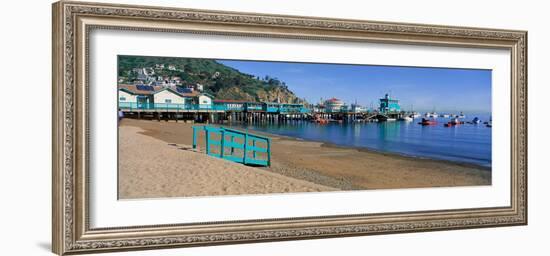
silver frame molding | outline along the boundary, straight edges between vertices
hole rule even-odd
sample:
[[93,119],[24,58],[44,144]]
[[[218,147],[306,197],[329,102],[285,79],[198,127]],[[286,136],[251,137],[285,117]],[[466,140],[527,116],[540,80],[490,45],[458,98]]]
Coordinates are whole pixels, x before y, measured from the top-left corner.
[[[527,225],[527,31],[459,27],[306,17],[154,7],[89,3],[62,1],[53,4],[53,77],[52,98],[53,125],[52,143],[53,251],[60,255],[77,253],[206,245],[319,238],[426,231],[521,225]],[[506,49],[511,51],[511,176],[511,206],[504,207],[349,215],[203,223],[93,229],[89,227],[88,187],[88,115],[88,34],[95,29],[130,30],[232,35],[256,37],[348,41]]]

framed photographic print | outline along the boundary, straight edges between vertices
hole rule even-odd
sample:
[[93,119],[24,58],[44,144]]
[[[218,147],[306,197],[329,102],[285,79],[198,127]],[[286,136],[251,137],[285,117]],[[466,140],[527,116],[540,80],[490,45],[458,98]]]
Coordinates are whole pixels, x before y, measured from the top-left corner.
[[245,13],[61,1],[53,6],[53,252],[61,254],[190,246],[489,227],[527,224],[527,31],[520,31]]

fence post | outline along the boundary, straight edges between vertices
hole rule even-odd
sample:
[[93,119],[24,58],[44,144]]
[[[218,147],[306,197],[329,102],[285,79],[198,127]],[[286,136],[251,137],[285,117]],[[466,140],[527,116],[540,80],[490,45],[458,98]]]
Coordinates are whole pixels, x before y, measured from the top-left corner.
[[231,155],[235,154],[234,153],[234,149],[233,145],[234,141],[234,137],[231,133],[230,137],[231,147]]
[[252,138],[252,143],[253,149],[252,151],[253,155],[253,159],[256,159],[256,147],[255,149],[256,143],[256,139],[254,138]]
[[223,127],[221,130],[221,134],[220,149],[220,156],[223,160],[224,154],[224,147],[225,135]]
[[271,166],[271,162],[270,149],[270,145],[271,139],[267,138],[266,143],[267,141],[267,162],[269,163],[267,163],[269,167]]
[[209,135],[209,130],[207,129],[205,129],[206,143],[206,154],[209,155],[210,151],[210,145],[209,138],[210,140]]
[[192,144],[193,149],[196,149],[197,147],[197,127],[193,126],[192,129],[193,127],[193,146]]
[[243,164],[246,164],[247,163],[246,159],[247,161],[247,145],[248,137],[248,133],[246,132],[244,137],[243,154]]

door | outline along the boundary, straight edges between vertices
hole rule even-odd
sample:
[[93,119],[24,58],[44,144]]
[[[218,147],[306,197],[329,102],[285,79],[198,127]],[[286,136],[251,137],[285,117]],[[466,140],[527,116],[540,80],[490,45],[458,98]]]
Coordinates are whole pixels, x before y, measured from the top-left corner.
[[137,108],[142,109],[147,109],[149,104],[147,96],[137,96]]

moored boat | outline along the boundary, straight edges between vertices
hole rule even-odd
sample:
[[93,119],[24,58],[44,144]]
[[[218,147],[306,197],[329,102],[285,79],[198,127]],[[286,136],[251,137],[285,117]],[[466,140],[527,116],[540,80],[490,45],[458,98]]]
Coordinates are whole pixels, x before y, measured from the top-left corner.
[[420,124],[424,126],[431,125],[436,125],[437,123],[438,122],[434,119],[430,119],[422,118],[422,121],[417,124]]
[[409,116],[414,119],[421,117],[421,114],[417,113],[418,112],[414,112]]
[[450,121],[444,124],[444,127],[450,127],[459,125],[464,124],[464,122],[459,120],[456,116],[455,118],[454,118]]
[[427,118],[437,118],[438,116],[439,115],[435,112],[428,112],[423,115]]
[[403,121],[409,122],[413,121],[413,118],[409,116],[405,116],[401,118],[398,120]]

